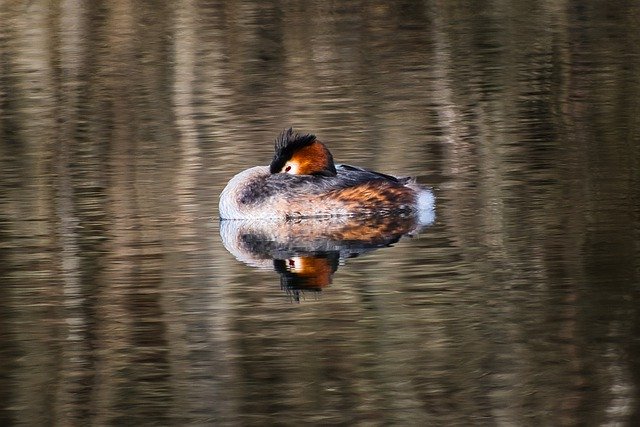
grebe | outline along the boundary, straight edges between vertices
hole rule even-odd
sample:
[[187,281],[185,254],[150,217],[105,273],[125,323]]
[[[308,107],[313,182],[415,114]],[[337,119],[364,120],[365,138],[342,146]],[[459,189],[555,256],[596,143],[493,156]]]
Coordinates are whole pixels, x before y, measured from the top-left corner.
[[219,211],[221,219],[282,219],[342,216],[401,215],[417,214],[425,210],[433,211],[434,197],[431,191],[421,187],[412,178],[392,176],[344,164],[335,164],[328,148],[312,134],[297,134],[291,128],[281,133],[275,143],[275,153],[270,166],[257,166],[246,170],[234,176],[228,183],[220,195]]

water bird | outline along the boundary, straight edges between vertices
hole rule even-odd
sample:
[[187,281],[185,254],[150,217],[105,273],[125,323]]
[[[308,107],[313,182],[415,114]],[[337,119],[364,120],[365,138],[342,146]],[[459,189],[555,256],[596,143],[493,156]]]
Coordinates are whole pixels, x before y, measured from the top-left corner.
[[402,216],[415,215],[432,218],[435,200],[432,191],[417,184],[415,179],[408,177],[398,177],[345,164],[335,164],[328,147],[312,134],[300,134],[289,128],[276,137],[274,157],[269,166],[256,166],[240,172],[230,180],[220,195],[219,210],[220,218],[226,220],[289,220],[299,218],[314,218],[347,216],[398,215]]

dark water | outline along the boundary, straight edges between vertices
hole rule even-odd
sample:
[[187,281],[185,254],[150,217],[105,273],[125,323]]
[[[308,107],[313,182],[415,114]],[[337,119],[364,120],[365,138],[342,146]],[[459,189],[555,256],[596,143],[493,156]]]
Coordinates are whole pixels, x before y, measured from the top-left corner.
[[[0,1],[0,421],[2,425],[267,425],[271,424],[424,425],[638,425],[640,419],[640,7],[636,1],[604,2],[397,2],[252,1],[234,2],[94,2]],[[383,247],[412,227],[380,224],[367,228],[371,246],[311,248],[313,261],[295,252],[272,261],[279,239],[255,240],[240,261],[224,247],[217,215],[218,193],[237,171],[270,161],[274,136],[288,126],[316,134],[331,147],[336,160],[391,173],[413,175],[434,188],[437,202],[434,222],[414,236]],[[324,280],[289,286],[295,264],[317,265]]]

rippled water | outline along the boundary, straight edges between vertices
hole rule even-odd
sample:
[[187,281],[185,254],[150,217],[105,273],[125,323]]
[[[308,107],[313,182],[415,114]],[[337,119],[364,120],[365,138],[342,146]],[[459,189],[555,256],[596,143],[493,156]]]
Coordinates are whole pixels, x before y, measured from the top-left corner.
[[[364,2],[44,2],[0,2],[0,420],[3,425],[285,425],[316,424],[375,425],[636,425],[640,420],[640,219],[640,8],[637,2],[446,2],[442,1]],[[434,221],[419,229],[402,221],[331,225],[320,239],[315,225],[291,224],[289,229],[226,229],[217,218],[218,195],[229,178],[242,169],[270,162],[275,135],[288,126],[314,133],[330,147],[336,160],[393,174],[412,175],[435,190],[436,206]],[[315,272],[311,278],[295,275],[306,268]]]

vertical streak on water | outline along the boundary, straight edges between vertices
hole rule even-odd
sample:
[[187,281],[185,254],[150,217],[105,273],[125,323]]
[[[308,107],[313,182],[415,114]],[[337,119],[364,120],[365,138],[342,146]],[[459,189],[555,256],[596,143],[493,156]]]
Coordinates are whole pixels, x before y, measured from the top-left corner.
[[[57,378],[51,378],[50,373],[58,371],[56,338],[59,333],[59,325],[56,320],[59,288],[53,256],[53,235],[48,218],[51,212],[51,184],[48,179],[50,160],[49,150],[53,143],[55,123],[53,119],[55,100],[52,88],[52,75],[48,26],[48,9],[40,3],[5,2],[2,6],[2,30],[6,39],[6,53],[2,59],[7,86],[2,89],[12,111],[1,111],[8,141],[2,141],[10,151],[19,155],[7,167],[14,168],[14,182],[6,190],[11,194],[4,213],[12,219],[8,232],[9,237],[20,251],[10,251],[5,268],[11,272],[11,265],[16,267],[6,284],[12,303],[21,309],[10,315],[10,325],[15,328],[11,335],[16,345],[14,354],[19,354],[14,367],[8,374],[21,387],[11,388],[8,405],[25,410],[23,421],[33,425],[42,424],[41,414],[55,410],[55,401],[50,386],[57,383]],[[34,390],[43,391],[34,394]]]
[[52,167],[54,188],[55,222],[51,225],[55,228],[59,257],[58,261],[62,283],[62,305],[64,309],[64,331],[61,335],[61,345],[59,383],[54,389],[56,401],[56,419],[63,423],[72,423],[87,416],[91,393],[87,393],[93,380],[92,371],[91,343],[89,332],[91,320],[87,315],[87,290],[82,280],[80,247],[78,237],[79,220],[75,213],[75,193],[71,166],[75,150],[74,125],[79,122],[78,107],[82,52],[83,54],[82,34],[86,31],[83,10],[74,1],[65,1],[51,11],[51,51],[55,55],[52,61],[55,73],[54,87],[56,99],[56,137],[52,139],[53,156]]
[[[197,275],[198,263],[203,261],[201,253],[209,248],[200,243],[209,240],[210,228],[203,228],[203,224],[214,220],[214,211],[210,210],[204,218],[198,215],[210,208],[213,202],[202,206],[196,196],[203,193],[206,199],[213,201],[216,196],[209,191],[198,192],[198,173],[202,170],[201,153],[196,121],[195,92],[200,89],[196,72],[201,40],[198,33],[198,12],[194,0],[185,0],[175,7],[174,48],[175,66],[173,74],[172,100],[176,123],[177,143],[180,148],[175,186],[179,215],[175,224],[183,269],[182,274],[174,278],[188,288],[183,307],[188,313],[206,313],[207,323],[205,328],[196,316],[188,315],[174,318],[170,330],[177,341],[184,345],[174,347],[175,383],[182,386],[185,400],[176,404],[184,417],[206,420],[213,414],[221,422],[231,420],[235,411],[234,389],[229,386],[234,375],[230,357],[232,353],[229,321],[232,317],[229,308],[233,305],[229,299],[229,287],[225,286],[214,276],[206,274],[207,281],[194,280]],[[221,85],[220,76],[204,83],[205,87]],[[216,42],[207,46],[216,57],[221,58]]]
[[[92,44],[89,49],[90,58],[87,94],[88,139],[83,143],[88,147],[103,147],[106,158],[94,151],[86,154],[90,161],[101,162],[100,167],[107,168],[108,184],[103,209],[108,222],[105,226],[109,239],[106,245],[105,267],[96,286],[94,297],[96,301],[95,317],[96,365],[94,399],[94,422],[98,425],[109,425],[132,416],[127,402],[129,398],[143,402],[144,398],[129,388],[130,382],[136,382],[144,370],[144,365],[137,366],[134,361],[140,350],[132,335],[136,332],[137,319],[132,308],[134,295],[138,286],[137,277],[142,257],[138,247],[141,229],[138,194],[136,190],[136,149],[138,145],[134,130],[140,125],[137,110],[131,108],[136,94],[134,84],[139,73],[136,65],[133,41],[136,14],[130,1],[107,4],[93,4],[92,17]],[[141,334],[148,332],[141,326]]]
[[[179,232],[176,240],[184,252],[182,259],[186,268],[190,268],[189,255],[196,248],[191,242],[195,235],[196,219],[193,215],[198,211],[194,203],[193,192],[197,184],[194,169],[199,163],[199,153],[196,128],[194,121],[193,98],[195,75],[195,51],[197,44],[195,11],[193,1],[184,0],[174,6],[173,53],[175,64],[173,68],[173,85],[171,90],[177,140],[180,150],[176,181],[176,190],[177,202],[180,210],[179,217],[175,219],[175,225]],[[187,318],[183,317],[181,322],[172,322],[167,329],[171,342],[182,344],[172,347],[169,354],[172,361],[173,378],[177,384],[187,385],[180,393],[180,399],[176,403],[177,415],[182,418],[190,413],[201,414],[204,408],[200,407],[202,396],[208,396],[207,389],[215,386],[204,379],[205,375],[193,375],[194,364],[198,361],[192,361],[189,354],[192,346],[190,324]],[[190,274],[184,274],[184,284],[195,294],[200,294],[196,283],[191,283]],[[191,307],[191,295],[185,301],[184,307]],[[203,308],[194,306],[195,310]],[[201,388],[201,384],[208,385]]]

